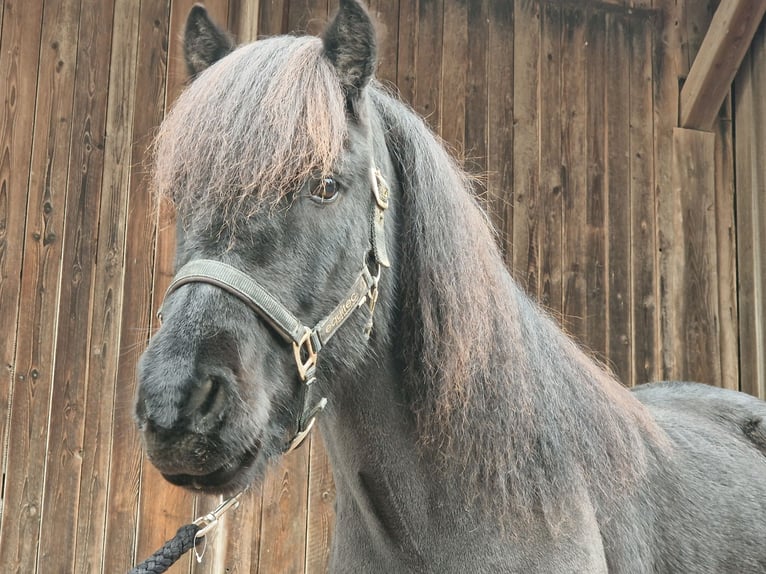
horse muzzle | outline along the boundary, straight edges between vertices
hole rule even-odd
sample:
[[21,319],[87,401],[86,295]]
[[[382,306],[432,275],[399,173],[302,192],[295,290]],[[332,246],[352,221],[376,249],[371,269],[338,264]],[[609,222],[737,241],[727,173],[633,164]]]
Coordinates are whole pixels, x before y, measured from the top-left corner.
[[221,494],[228,494],[239,491],[249,485],[253,471],[260,459],[260,445],[259,444],[223,464],[211,472],[201,473],[197,472],[183,473],[162,472],[163,477],[169,482],[177,486],[210,493]]
[[213,492],[227,492],[240,482],[240,476],[247,473],[259,458],[261,447],[257,432],[252,428],[243,429],[241,410],[238,406],[235,371],[219,365],[198,366],[194,368],[184,368],[182,362],[157,355],[151,344],[142,359],[139,369],[139,390],[136,403],[136,418],[143,440],[148,458],[169,482],[181,486]]
[[177,486],[213,493],[229,493],[243,488],[248,485],[255,473],[255,468],[263,457],[261,441],[256,440],[247,448],[235,450],[224,445],[233,442],[224,440],[218,432],[204,434],[187,432],[183,433],[160,430],[144,426],[142,434],[148,459],[158,469],[165,479]]

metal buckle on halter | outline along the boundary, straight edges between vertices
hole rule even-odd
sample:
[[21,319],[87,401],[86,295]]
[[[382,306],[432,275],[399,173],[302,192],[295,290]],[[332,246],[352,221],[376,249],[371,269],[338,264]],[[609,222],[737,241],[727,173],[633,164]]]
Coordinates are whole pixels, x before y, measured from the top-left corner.
[[[312,339],[312,332],[307,326],[301,338],[298,343],[293,342],[293,348],[296,364],[301,381],[305,382],[309,384],[313,381],[317,358],[317,353],[314,347],[314,343]],[[306,359],[303,358],[304,352]]]
[[377,273],[372,279],[372,284],[370,287],[367,297],[370,316],[365,327],[365,335],[369,340],[373,328],[374,318],[374,313],[379,293],[379,289],[378,289],[382,266],[378,262],[377,267]]
[[311,418],[311,419],[304,430],[297,432],[290,442],[289,446],[285,452],[287,453],[291,452],[299,447],[310,433],[316,421],[316,416]]
[[[316,346],[319,342],[314,340],[312,330],[306,327],[299,342],[293,342],[294,355],[300,379],[307,387],[314,383],[318,350]],[[316,406],[308,412],[308,422],[303,426],[303,417],[306,413],[307,390],[304,390],[304,412],[298,420],[298,430],[291,440],[285,452],[290,452],[299,447],[310,433],[315,423],[317,414],[322,411],[327,403],[327,398],[322,398]]]
[[389,196],[390,192],[387,184],[379,168],[375,167],[373,170],[373,193],[378,207],[382,210],[386,210],[389,205]]

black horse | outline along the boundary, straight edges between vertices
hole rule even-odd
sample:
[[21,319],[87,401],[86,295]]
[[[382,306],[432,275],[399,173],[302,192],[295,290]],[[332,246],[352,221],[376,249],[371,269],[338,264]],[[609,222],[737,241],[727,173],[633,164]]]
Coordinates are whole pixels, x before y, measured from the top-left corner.
[[173,200],[179,217],[176,277],[163,303],[163,323],[141,359],[137,415],[150,459],[171,483],[211,493],[233,493],[259,479],[268,461],[301,441],[316,417],[331,459],[337,492],[332,572],[766,573],[766,403],[738,393],[687,383],[658,383],[628,391],[585,354],[518,288],[503,265],[487,222],[472,195],[471,184],[421,119],[372,79],[375,63],[374,29],[366,12],[355,0],[344,0],[322,38],[277,37],[235,49],[228,36],[211,22],[200,5],[190,12],[185,39],[187,67],[193,79],[164,123],[156,147],[156,183],[160,194]]

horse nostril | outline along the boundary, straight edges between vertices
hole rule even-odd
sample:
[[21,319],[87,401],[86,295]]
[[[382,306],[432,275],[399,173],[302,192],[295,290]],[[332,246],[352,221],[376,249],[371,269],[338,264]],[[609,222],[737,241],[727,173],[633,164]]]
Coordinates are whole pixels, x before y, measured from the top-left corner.
[[200,406],[200,413],[204,416],[211,412],[219,401],[222,395],[221,390],[221,385],[220,380],[216,377],[209,377],[206,381],[205,387],[207,393],[203,402]]
[[226,402],[226,394],[225,389],[226,381],[218,376],[212,375],[206,377],[193,393],[188,403],[188,409],[193,419],[200,422],[212,422],[222,412]]

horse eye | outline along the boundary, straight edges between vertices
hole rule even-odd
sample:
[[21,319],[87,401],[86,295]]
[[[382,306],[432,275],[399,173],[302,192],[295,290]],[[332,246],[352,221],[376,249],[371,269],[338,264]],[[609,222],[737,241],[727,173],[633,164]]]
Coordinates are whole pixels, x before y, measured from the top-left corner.
[[323,204],[332,202],[338,197],[338,187],[336,182],[333,177],[329,176],[318,179],[312,183],[310,190],[310,195],[311,199],[318,203]]

